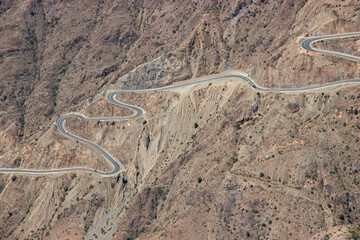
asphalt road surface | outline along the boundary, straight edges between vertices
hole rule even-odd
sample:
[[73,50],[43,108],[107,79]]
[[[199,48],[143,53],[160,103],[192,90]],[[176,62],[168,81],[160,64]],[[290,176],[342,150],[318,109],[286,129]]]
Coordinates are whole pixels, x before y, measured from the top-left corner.
[[307,38],[306,40],[302,41],[300,45],[301,45],[302,48],[309,52],[313,52],[318,53],[330,55],[347,58],[352,60],[359,61],[360,59],[360,57],[358,57],[341,53],[337,52],[333,52],[324,50],[317,49],[311,46],[312,44],[313,43],[318,41],[332,39],[350,37],[359,36],[360,34],[360,33],[348,33],[344,34],[341,34],[325,36],[319,36]]
[[[91,169],[83,167],[65,168],[60,169],[44,170],[8,168],[4,168],[0,169],[0,173],[36,174],[37,175],[63,173],[73,171],[83,171],[105,176],[116,174],[123,169],[120,163],[102,148],[94,143],[79,137],[69,132],[65,129],[64,124],[68,116],[74,115],[83,120],[98,121],[116,121],[134,119],[143,115],[145,111],[139,107],[119,102],[115,98],[116,94],[120,93],[131,92],[139,93],[161,91],[169,91],[188,86],[193,85],[231,78],[246,82],[253,88],[259,91],[291,93],[304,92],[308,92],[324,88],[328,88],[340,85],[352,83],[360,83],[360,79],[352,79],[328,83],[320,85],[316,85],[299,88],[275,89],[262,88],[256,84],[253,80],[249,78],[247,74],[235,72],[230,72],[202,78],[201,79],[163,87],[159,88],[140,90],[119,90],[112,92],[106,96],[107,100],[112,103],[119,106],[131,109],[135,113],[131,116],[125,117],[102,117],[88,118],[80,114],[69,114],[62,116],[56,121],[56,125],[61,133],[71,138],[88,145],[99,151],[102,155],[114,168],[108,172],[103,172],[95,169]],[[341,53],[320,50],[312,47],[312,43],[322,40],[356,36],[360,36],[360,33],[349,33],[343,34],[311,37],[306,39],[300,43],[300,46],[307,51],[347,58],[353,60],[360,61],[360,57],[353,56]]]

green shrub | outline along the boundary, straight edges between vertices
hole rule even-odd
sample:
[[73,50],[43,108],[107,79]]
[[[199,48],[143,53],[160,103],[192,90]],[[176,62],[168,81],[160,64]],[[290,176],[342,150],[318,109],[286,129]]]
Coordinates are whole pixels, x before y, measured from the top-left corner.
[[242,127],[238,124],[234,125],[234,127],[236,130],[240,130],[241,128]]

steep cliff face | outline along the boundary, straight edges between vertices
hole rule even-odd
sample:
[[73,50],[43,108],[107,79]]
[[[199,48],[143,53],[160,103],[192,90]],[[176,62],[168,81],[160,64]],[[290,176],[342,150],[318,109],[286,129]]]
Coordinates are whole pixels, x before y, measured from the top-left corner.
[[[67,120],[66,126],[70,131],[103,147],[123,163],[126,171],[114,177],[103,178],[86,173],[40,176],[0,174],[0,234],[3,238],[90,239],[138,237],[143,239],[196,238],[224,239],[237,237],[302,238],[357,234],[359,230],[355,224],[359,215],[358,136],[359,87],[351,87],[307,94],[287,95],[271,93],[258,93],[244,84],[224,82],[170,93],[120,94],[117,99],[143,107],[147,115],[136,120],[119,122],[85,122],[74,117]],[[356,0],[327,2],[291,0],[277,1],[125,1],[45,1],[0,1],[0,167],[47,169],[80,166],[106,170],[111,168],[95,150],[59,134],[53,122],[62,114],[75,110],[89,116],[122,116],[132,114],[128,109],[120,109],[106,102],[103,97],[110,89],[154,87],[230,69],[243,69],[261,85],[269,87],[292,87],[359,77],[359,63],[327,56],[307,56],[298,51],[298,42],[303,36],[359,31],[360,11]],[[356,54],[353,39],[336,41],[331,48]],[[319,43],[319,47],[330,48],[326,43]]]

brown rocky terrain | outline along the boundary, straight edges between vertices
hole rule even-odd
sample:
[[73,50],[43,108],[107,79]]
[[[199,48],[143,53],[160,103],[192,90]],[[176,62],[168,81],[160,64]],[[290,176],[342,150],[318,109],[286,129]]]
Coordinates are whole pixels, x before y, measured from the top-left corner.
[[[350,229],[355,228],[358,221],[358,200],[359,189],[358,174],[359,151],[358,144],[359,138],[358,113],[360,96],[358,87],[332,90],[326,93],[296,94],[292,95],[276,94],[258,94],[250,88],[230,84],[223,86],[201,89],[184,98],[185,103],[178,104],[185,108],[195,109],[197,117],[185,125],[197,122],[200,129],[196,130],[183,153],[171,162],[160,168],[152,167],[156,174],[151,174],[146,182],[152,183],[136,196],[125,213],[120,219],[119,225],[124,230],[117,233],[120,239],[130,236],[139,237],[143,239],[171,239],[175,238],[196,239],[229,239],[235,237],[242,239],[248,235],[252,238],[287,239],[300,239],[309,238],[320,232],[324,232],[336,225],[344,225]],[[217,106],[211,110],[205,106]],[[200,105],[190,103],[199,101]],[[161,158],[156,163],[161,164]]]
[[[117,122],[82,121],[74,117],[67,120],[66,127],[70,132],[95,142],[121,161],[127,171],[114,177],[105,178],[82,172],[42,176],[0,174],[0,239],[217,239],[339,239],[359,237],[359,129],[360,87],[352,86],[301,94],[260,93],[245,84],[223,82],[170,93],[120,94],[117,99],[143,107],[147,114],[137,120]],[[116,108],[102,98],[109,89],[153,87],[231,69],[240,69],[249,73],[260,85],[268,87],[293,87],[359,77],[359,63],[328,56],[308,56],[299,52],[298,41],[304,36],[360,31],[360,8],[357,0],[335,1],[295,0],[273,1],[264,0],[220,1],[75,1],[5,1],[0,1],[0,167],[47,169],[81,166],[107,171],[110,167],[95,150],[61,135],[53,124],[60,115],[74,110],[89,116],[110,116],[129,115],[129,110]],[[330,44],[318,43],[322,47],[357,55],[354,41],[343,39]]]

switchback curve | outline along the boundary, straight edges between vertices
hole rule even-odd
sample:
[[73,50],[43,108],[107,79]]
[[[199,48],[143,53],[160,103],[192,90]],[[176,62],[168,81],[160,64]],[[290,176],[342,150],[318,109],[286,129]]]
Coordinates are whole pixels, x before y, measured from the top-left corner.
[[[67,168],[47,170],[24,169],[10,168],[1,168],[0,173],[36,174],[37,175],[52,174],[76,171],[83,171],[105,176],[110,176],[118,173],[123,170],[121,163],[114,158],[105,150],[94,143],[79,137],[67,131],[64,126],[65,121],[70,115],[74,115],[83,120],[96,121],[116,121],[134,119],[143,115],[145,111],[139,107],[120,102],[115,99],[116,94],[120,93],[131,92],[139,93],[161,91],[169,91],[187,86],[192,85],[220,80],[228,78],[233,78],[249,84],[250,86],[258,91],[275,92],[290,93],[315,91],[323,88],[327,88],[347,84],[360,84],[360,79],[354,79],[346,80],[299,88],[291,88],[275,89],[263,88],[257,85],[247,74],[235,71],[200,78],[194,80],[153,89],[135,90],[117,90],[110,93],[106,96],[107,101],[119,106],[131,109],[134,113],[133,115],[126,117],[99,117],[89,118],[81,114],[67,114],[62,116],[56,121],[56,125],[60,132],[66,136],[86,144],[94,148],[101,153],[106,160],[114,167],[110,172],[104,172],[93,169],[82,167]],[[360,33],[347,33],[342,34],[323,36],[318,36],[307,38],[300,43],[300,47],[307,52],[312,52],[336,56],[358,61],[360,61],[360,57],[349,55],[343,53],[327,51],[314,48],[312,45],[315,42],[328,39],[343,38],[347,37],[360,36]]]

